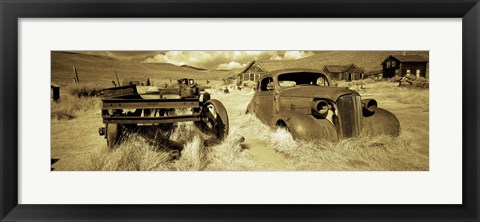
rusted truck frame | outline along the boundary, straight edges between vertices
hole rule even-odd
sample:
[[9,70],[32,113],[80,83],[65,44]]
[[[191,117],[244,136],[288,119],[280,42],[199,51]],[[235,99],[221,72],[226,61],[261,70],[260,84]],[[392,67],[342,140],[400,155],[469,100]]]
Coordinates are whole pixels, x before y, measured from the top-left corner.
[[[194,122],[194,124],[200,131],[213,136],[220,140],[227,136],[229,127],[228,119],[228,115],[225,108],[221,102],[214,99],[210,99],[210,95],[205,92],[200,92],[199,88],[194,84],[193,80],[186,79],[187,83],[179,79],[179,88],[160,89],[156,92],[152,92],[139,94],[135,85],[124,86],[109,88],[103,90],[103,95],[101,111],[104,127],[99,128],[99,134],[106,138],[108,147],[113,148],[119,145],[122,141],[122,137],[125,132],[134,129],[149,127],[152,130],[172,131],[174,128],[174,124],[181,122]],[[182,114],[177,114],[176,110],[190,110],[192,113]],[[167,98],[166,95],[175,95],[180,98]],[[143,98],[147,97],[157,96],[157,98]]]

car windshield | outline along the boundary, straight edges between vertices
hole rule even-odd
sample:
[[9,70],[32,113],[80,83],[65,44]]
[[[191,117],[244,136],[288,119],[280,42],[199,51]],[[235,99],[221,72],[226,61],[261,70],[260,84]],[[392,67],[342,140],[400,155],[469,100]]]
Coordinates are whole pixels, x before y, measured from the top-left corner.
[[295,73],[290,73],[282,74],[278,76],[278,84],[282,87],[294,87],[300,85],[306,85],[325,86],[329,86],[329,83],[327,77],[323,74],[319,73],[303,72],[299,72]]

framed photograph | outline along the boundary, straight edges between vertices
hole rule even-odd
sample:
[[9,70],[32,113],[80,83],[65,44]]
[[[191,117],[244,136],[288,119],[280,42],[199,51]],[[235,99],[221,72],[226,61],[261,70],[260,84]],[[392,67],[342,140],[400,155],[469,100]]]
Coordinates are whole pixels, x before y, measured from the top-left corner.
[[312,220],[479,221],[478,97],[480,5],[477,0],[457,1],[295,1],[242,2],[230,1],[175,1],[39,1],[2,1],[0,130],[1,152],[0,221],[91,220],[183,220],[256,221],[260,220],[291,221]]

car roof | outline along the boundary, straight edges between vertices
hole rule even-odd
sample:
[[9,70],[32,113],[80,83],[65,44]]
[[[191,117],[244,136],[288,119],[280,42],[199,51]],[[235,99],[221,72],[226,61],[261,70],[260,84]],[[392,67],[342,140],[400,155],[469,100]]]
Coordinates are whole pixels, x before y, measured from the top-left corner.
[[322,74],[328,77],[330,77],[328,74],[320,70],[312,69],[284,69],[280,70],[276,70],[268,73],[264,76],[270,75],[273,76],[277,76],[282,74],[291,73],[298,73],[302,72],[317,73]]

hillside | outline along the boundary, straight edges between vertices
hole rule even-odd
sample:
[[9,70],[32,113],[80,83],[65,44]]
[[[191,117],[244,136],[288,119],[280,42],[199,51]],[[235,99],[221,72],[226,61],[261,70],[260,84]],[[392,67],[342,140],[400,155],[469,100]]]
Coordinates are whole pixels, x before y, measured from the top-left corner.
[[[325,65],[346,65],[354,63],[358,66],[365,69],[365,71],[380,70],[382,69],[381,63],[390,55],[401,55],[404,51],[317,51],[314,55],[296,60],[285,60],[281,61],[275,60],[266,60],[260,61],[261,65],[267,67],[270,71],[279,69],[294,68],[302,68],[322,70]],[[428,51],[407,51],[406,55],[420,55],[428,58],[429,56]]]
[[122,60],[101,56],[85,54],[73,52],[69,52],[51,51],[51,81],[60,85],[64,85],[72,82],[74,77],[73,66],[75,66],[81,82],[93,82],[110,86],[112,80],[115,80],[115,70],[121,82],[125,80],[138,80],[144,82],[149,78],[154,82],[159,82],[171,79],[176,79],[186,77],[201,80],[220,80],[231,74],[230,72],[201,70],[197,68],[185,66],[177,66],[173,64],[165,63],[140,63],[126,60]]
[[[319,52],[312,56],[301,59],[300,58],[297,62],[300,66],[304,66],[317,69],[322,69],[326,65],[345,65],[353,63],[367,71],[378,70],[382,69],[381,63],[390,55],[401,55],[404,51],[327,51],[325,52]],[[409,55],[421,55],[427,58],[429,57],[428,51],[407,51],[406,54]]]

